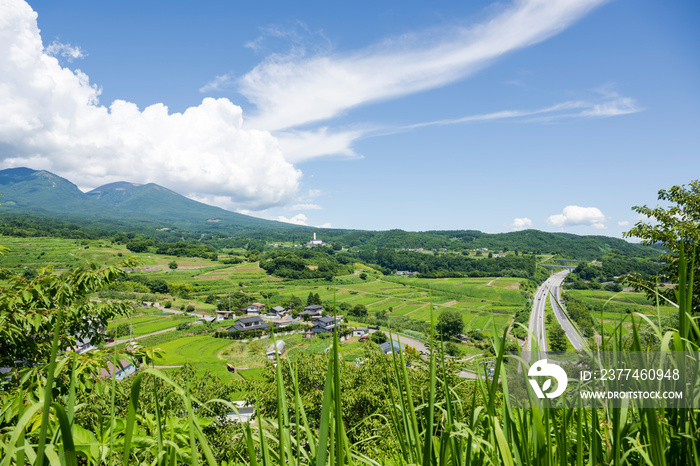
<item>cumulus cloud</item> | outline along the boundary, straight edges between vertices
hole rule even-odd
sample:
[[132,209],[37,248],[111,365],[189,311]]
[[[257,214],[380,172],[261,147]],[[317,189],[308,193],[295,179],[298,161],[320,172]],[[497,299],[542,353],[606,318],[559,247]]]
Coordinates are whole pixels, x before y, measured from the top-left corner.
[[594,207],[566,206],[563,210],[562,214],[552,215],[546,220],[548,224],[561,228],[568,226],[575,226],[582,225],[591,226],[598,229],[602,229],[606,228],[605,224],[606,218],[598,208]]
[[620,226],[627,226],[631,223],[628,221],[619,221],[618,224]]
[[79,59],[84,58],[87,54],[78,46],[73,46],[70,44],[65,44],[55,40],[45,49],[45,53],[50,56],[57,57],[61,57],[65,58],[68,62],[72,62],[75,59]]
[[515,218],[511,224],[509,225],[512,229],[517,231],[525,229],[531,228],[533,224],[532,220],[526,217],[522,218]]
[[432,31],[395,38],[356,52],[347,54],[319,53],[309,56],[297,51],[288,55],[273,54],[239,80],[239,91],[258,107],[258,114],[253,118],[254,126],[271,130],[281,130],[334,117],[352,107],[438,87],[468,76],[505,54],[540,42],[562,31],[605,0],[571,0],[563,1],[523,0],[504,10],[490,20],[472,27],[456,27],[440,32]]
[[[285,159],[276,138],[268,132],[244,127],[242,109],[226,99],[205,98],[199,106],[190,108],[182,113],[170,113],[164,104],[154,104],[142,110],[132,103],[116,100],[106,107],[99,103],[100,91],[82,71],[65,68],[44,49],[37,24],[37,14],[22,0],[6,0],[0,3],[0,102],[0,143],[3,147],[0,162],[1,167],[22,166],[49,170],[88,186],[121,180],[143,183],[154,182],[195,197],[217,199],[218,203],[256,210],[287,203],[294,199],[302,173]],[[57,45],[54,51],[67,50]]]
[[290,218],[288,218],[284,216],[278,216],[277,219],[278,221],[298,225],[307,225],[308,217],[305,215],[300,213]]

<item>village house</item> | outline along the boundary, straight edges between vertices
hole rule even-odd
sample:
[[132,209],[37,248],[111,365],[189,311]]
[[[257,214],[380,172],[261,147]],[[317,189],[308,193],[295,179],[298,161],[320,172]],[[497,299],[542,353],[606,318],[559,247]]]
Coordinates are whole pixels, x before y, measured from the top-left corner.
[[299,313],[299,317],[305,320],[308,320],[304,317],[308,315],[308,318],[320,317],[324,309],[322,305],[311,305],[305,307],[303,311]]
[[276,359],[276,354],[282,355],[285,351],[286,345],[284,341],[278,340],[277,342],[270,345],[267,350],[266,354],[267,358],[272,360]]
[[240,331],[259,330],[266,330],[269,326],[258,316],[252,316],[250,317],[245,317],[240,319],[231,327],[227,329],[230,332]]
[[337,324],[342,323],[342,315],[335,318],[331,316],[324,316],[315,320],[314,325],[311,330],[316,333],[328,332],[332,332]]
[[369,333],[369,329],[367,328],[355,328],[353,331],[353,337],[358,337],[367,336]]
[[257,316],[264,312],[265,310],[265,305],[261,303],[253,303],[246,308],[246,313],[250,316]]
[[381,344],[380,347],[381,353],[389,355],[398,352],[403,352],[404,345],[396,341],[392,340]]
[[280,319],[287,315],[287,310],[283,307],[279,306],[275,306],[268,311],[266,315],[267,317],[275,319]]
[[107,369],[101,369],[101,373],[100,377],[103,379],[110,379],[114,376],[115,380],[122,380],[136,372],[136,366],[130,362],[124,359],[120,359],[119,364],[115,366],[112,362],[107,362]]

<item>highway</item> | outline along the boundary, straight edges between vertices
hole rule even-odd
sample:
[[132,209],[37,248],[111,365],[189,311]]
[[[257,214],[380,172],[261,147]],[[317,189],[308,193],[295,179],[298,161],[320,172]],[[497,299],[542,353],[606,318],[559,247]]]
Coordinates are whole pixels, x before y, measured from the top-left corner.
[[547,297],[551,289],[556,294],[569,271],[565,270],[557,273],[549,277],[538,289],[535,294],[530,316],[528,327],[530,334],[522,350],[531,354],[531,360],[546,358],[547,344],[545,325],[545,305]]
[[558,291],[558,286],[557,290],[550,295],[550,302],[555,316],[573,347],[578,351],[587,350],[588,348],[587,343],[575,329],[573,324],[564,313],[563,306],[559,300]]

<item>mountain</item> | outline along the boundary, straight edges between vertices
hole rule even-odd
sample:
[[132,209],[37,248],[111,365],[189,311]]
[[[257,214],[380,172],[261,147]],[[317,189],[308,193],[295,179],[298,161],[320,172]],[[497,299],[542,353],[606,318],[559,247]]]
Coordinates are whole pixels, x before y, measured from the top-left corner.
[[229,231],[254,230],[274,228],[294,229],[295,225],[261,219],[232,212],[192,200],[164,187],[151,183],[142,185],[123,181],[104,185],[85,194],[73,183],[50,172],[22,167],[0,170],[0,212],[11,213],[28,213],[54,217],[77,219],[83,217],[92,218],[128,220],[156,223],[161,226],[176,227],[192,231],[207,230]]
[[190,199],[164,187],[151,183],[141,185],[122,181],[101,186],[86,193],[89,198],[95,202],[122,209],[131,212],[141,214],[167,222],[176,223],[181,222],[202,223],[200,222],[243,225],[252,227],[261,226],[284,225],[279,223],[248,216],[198,202]]
[[82,206],[85,201],[85,195],[76,185],[65,179],[47,171],[37,170],[22,167],[8,169],[0,171],[0,203],[5,207],[11,207],[35,210],[52,210],[69,211]]

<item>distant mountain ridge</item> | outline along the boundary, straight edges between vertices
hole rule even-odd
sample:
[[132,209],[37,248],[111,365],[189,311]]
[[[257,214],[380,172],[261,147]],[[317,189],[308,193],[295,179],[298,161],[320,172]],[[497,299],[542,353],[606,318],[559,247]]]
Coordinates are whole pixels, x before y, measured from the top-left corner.
[[537,251],[584,259],[593,259],[613,250],[640,257],[652,258],[659,256],[660,250],[627,242],[622,239],[603,236],[583,236],[567,233],[554,233],[535,230],[490,234],[475,230],[461,230],[412,232],[395,229],[382,231],[323,229],[266,220],[232,212],[195,201],[157,184],[140,184],[124,181],[110,183],[84,193],[73,183],[48,171],[20,167],[0,171],[0,216],[10,222],[22,216],[36,216],[61,220],[58,224],[72,223],[70,230],[89,225],[93,229],[101,227],[119,231],[137,231],[149,235],[169,233],[171,240],[181,238],[186,230],[190,237],[224,238],[241,235],[254,239],[261,247],[270,242],[293,242],[304,245],[311,238],[311,231],[319,231],[323,240],[329,244],[337,242],[346,247],[402,249],[411,248],[465,250],[475,249]]
[[73,182],[47,171],[20,167],[0,170],[0,211],[19,213],[23,212],[51,216],[62,214],[78,217],[131,219],[163,223],[190,230],[216,221],[218,227],[236,230],[246,230],[275,227],[293,228],[293,225],[248,216],[194,201],[171,190],[153,183],[140,184],[123,181],[106,184],[84,194]]

